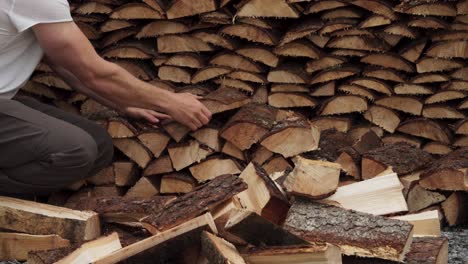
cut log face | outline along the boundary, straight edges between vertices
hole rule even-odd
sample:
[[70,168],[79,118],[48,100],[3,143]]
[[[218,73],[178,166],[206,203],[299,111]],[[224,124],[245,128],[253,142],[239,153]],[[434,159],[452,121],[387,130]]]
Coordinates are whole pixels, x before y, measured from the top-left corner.
[[84,15],[95,14],[109,14],[112,12],[112,8],[110,6],[96,2],[87,2],[89,3],[84,3],[74,10],[74,12],[80,14]]
[[154,132],[149,132],[138,135],[138,138],[145,147],[146,147],[153,153],[154,157],[158,158],[166,148],[171,138],[164,133],[160,131],[156,131]]
[[268,49],[260,46],[248,46],[235,50],[236,53],[255,61],[260,62],[266,65],[271,67],[275,67],[278,65],[279,59],[275,54]]
[[462,113],[448,106],[440,105],[430,105],[432,106],[428,106],[424,107],[422,114],[424,118],[425,117],[431,119],[464,119],[465,115]]
[[159,21],[155,21],[148,24],[144,26],[136,36],[138,38],[142,38],[157,37],[162,35],[177,34],[181,34],[189,32],[190,28],[186,25],[180,22],[174,21],[167,21],[161,20]]
[[299,12],[295,8],[291,6],[284,0],[277,0],[270,2],[268,6],[261,0],[249,0],[244,3],[238,8],[237,16],[244,17],[274,17],[279,18],[277,17],[288,18],[299,18]]
[[[341,247],[342,252],[346,255],[356,255],[366,257],[377,257],[383,259],[398,261],[402,262],[411,245],[413,229],[412,225],[406,222],[344,209],[333,206],[320,204],[304,200],[298,199],[293,204],[284,225],[285,229],[299,236],[308,241],[315,242],[327,242]],[[350,223],[362,222],[373,222],[373,227],[365,231],[362,230],[363,226],[356,226]],[[333,220],[329,219],[333,215]]]
[[437,58],[423,57],[423,58],[417,61],[416,68],[418,73],[438,72],[443,71],[448,71],[461,68],[463,65],[460,61],[449,59]]
[[393,20],[397,20],[397,15],[394,11],[392,7],[388,2],[382,1],[377,0],[376,2],[375,0],[371,1],[358,0],[350,2],[352,3],[352,4],[360,7],[370,11],[376,14],[381,15],[393,21]]
[[311,43],[307,41],[303,40],[295,40],[297,41],[290,42],[281,46],[279,46],[274,49],[274,53],[280,56],[295,57],[304,57],[314,59],[318,59],[320,55],[320,50],[319,50]]
[[332,194],[338,186],[339,179],[341,168],[339,164],[330,162],[305,159],[298,156],[294,158],[295,168],[291,173],[287,175],[283,184],[288,192],[297,195],[309,197],[316,199],[323,198]]
[[312,87],[313,91],[309,92],[312,97],[325,97],[334,96],[335,94],[336,87],[336,83],[333,81],[327,83],[321,84],[313,88]]
[[390,86],[384,82],[376,79],[370,78],[357,78],[350,81],[350,84],[358,85],[366,88],[389,96],[393,94],[393,92]]
[[225,230],[241,238],[247,242],[254,245],[275,246],[300,245],[308,244],[308,242],[276,225],[267,220],[254,212],[247,210],[237,210],[233,209],[230,214],[229,221],[226,223]]
[[294,64],[287,65],[287,64],[278,68],[270,70],[267,77],[268,81],[272,83],[284,83],[301,84],[305,84],[309,82],[309,76],[302,70],[300,65]]
[[157,41],[158,51],[160,53],[168,53],[189,52],[200,52],[211,51],[214,49],[210,45],[195,37],[187,35],[178,34],[176,35],[166,35],[158,37]]
[[190,167],[190,171],[194,178],[199,182],[204,182],[225,174],[240,174],[241,172],[239,168],[240,166],[235,161],[231,159],[215,158],[210,158],[196,165]]
[[409,214],[401,216],[391,217],[395,219],[406,221],[413,224],[414,228],[414,234],[413,232],[414,237],[418,237],[423,236],[423,237],[432,236],[437,237],[441,236],[441,220],[439,214],[440,214],[438,210],[433,210],[414,214]]
[[427,86],[417,84],[407,83],[402,83],[397,85],[396,85],[394,89],[395,94],[402,95],[432,95],[434,92],[432,88]]
[[378,105],[386,107],[403,112],[418,116],[420,116],[422,112],[423,106],[423,105],[420,101],[416,99],[411,97],[399,96],[389,96],[391,97],[386,97],[375,101],[375,104]]
[[325,46],[329,48],[340,49],[347,49],[360,51],[383,52],[387,51],[389,49],[389,45],[379,39],[363,36],[344,36],[340,37],[336,37],[330,40]]
[[427,190],[423,188],[418,184],[410,189],[407,196],[408,206],[409,212],[416,212],[427,208],[432,205],[437,204],[445,200],[445,196],[439,193]]
[[72,248],[62,249],[47,251],[31,252],[28,257],[28,263],[55,263],[59,264],[84,262],[89,263],[94,263],[101,258],[106,256],[122,248],[119,238],[118,233],[112,233],[111,235],[94,240],[83,244],[75,250]]
[[339,187],[334,195],[319,201],[325,203],[332,204],[336,203],[343,208],[376,215],[386,215],[396,213],[404,212],[408,210],[408,206],[402,193],[402,187],[398,177],[395,173],[386,175],[362,181]]
[[401,123],[397,130],[397,131],[411,135],[415,136],[429,139],[447,144],[450,144],[451,140],[451,136],[448,130],[437,123],[426,119],[412,119]]
[[288,161],[283,157],[277,155],[272,158],[266,162],[265,163],[262,168],[267,172],[267,174],[271,175],[276,172],[283,172],[289,170],[293,169],[292,168]]
[[113,165],[112,165],[103,169],[96,174],[91,177],[86,179],[86,182],[98,186],[103,185],[114,184],[115,182],[114,168]]
[[316,127],[319,131],[323,131],[329,129],[335,129],[338,131],[346,133],[351,127],[351,120],[347,118],[327,117],[320,117],[318,118],[312,119],[310,122],[312,126]]
[[427,56],[439,58],[464,58],[464,59],[468,58],[468,50],[467,45],[468,45],[466,40],[459,40],[457,41],[445,41],[432,44],[427,51]]
[[306,66],[306,72],[311,73],[329,68],[338,66],[344,64],[346,61],[346,59],[336,56],[324,56],[310,61],[309,61]]
[[211,59],[209,63],[213,65],[220,66],[229,67],[229,68],[241,70],[250,72],[259,73],[263,71],[263,68],[255,63],[239,55],[231,53],[222,53],[224,54],[219,54],[215,56]]
[[217,264],[224,264],[228,263],[233,264],[245,264],[246,262],[237,250],[235,246],[223,239],[205,231],[203,232],[201,237],[202,243],[202,251],[205,256],[210,260],[210,263]]
[[445,218],[450,226],[462,224],[468,222],[468,211],[466,207],[466,204],[468,200],[468,195],[463,192],[454,192],[442,203],[442,207],[444,214]]
[[127,198],[150,198],[158,194],[160,189],[160,184],[154,180],[146,177],[141,177],[127,192],[124,197]]
[[372,78],[376,78],[381,80],[398,82],[399,83],[405,82],[405,76],[401,74],[395,70],[389,69],[369,68],[362,72],[364,76]]
[[272,46],[278,44],[278,38],[270,31],[268,31],[259,27],[247,24],[236,24],[234,25],[230,25],[223,28],[220,32],[224,34],[245,39],[249,41],[267,45]]
[[431,3],[422,1],[411,6],[409,3],[402,3],[394,8],[398,12],[420,16],[431,16],[429,15],[438,16],[456,16],[457,11],[454,6],[448,3]]
[[466,94],[460,91],[456,91],[444,90],[446,91],[441,91],[429,97],[425,100],[425,104],[444,103],[448,101],[462,99],[466,97]]
[[271,89],[270,89],[272,93],[279,92],[304,92],[306,93],[310,91],[305,85],[297,84],[272,84]]
[[468,148],[460,148],[462,149],[456,150],[449,154],[430,164],[430,167],[422,173],[420,183],[425,189],[434,190],[447,190],[454,191],[461,190],[459,191],[468,190],[467,171],[466,156],[467,158]]
[[320,132],[316,128],[311,126],[306,120],[297,120],[287,120],[279,123],[273,127],[272,131],[261,140],[261,145],[273,152],[283,155],[285,157],[291,157],[300,154],[304,152],[311,151],[317,148],[320,135]]
[[436,83],[441,82],[445,82],[450,81],[450,78],[446,75],[438,73],[422,73],[424,74],[420,74],[410,80],[411,83],[420,84]]
[[116,186],[121,186],[119,187],[128,186],[133,186],[136,182],[138,178],[137,177],[137,166],[132,162],[114,162],[113,165],[114,174],[115,178],[115,182]]
[[221,132],[221,137],[233,144],[241,150],[249,149],[252,145],[256,143],[265,135],[266,135],[273,126],[276,116],[276,110],[267,106],[255,105],[247,105],[239,110],[225,125]]
[[114,146],[124,153],[124,154],[132,160],[136,162],[141,168],[145,168],[152,159],[152,154],[139,142],[133,139],[129,139],[125,138],[123,139],[113,139],[113,142]]
[[305,246],[288,246],[268,247],[252,248],[243,253],[243,257],[251,264],[259,264],[268,263],[272,264],[293,263],[297,263],[301,261],[305,261],[308,263],[341,263],[341,252],[339,248],[333,245],[324,243],[315,243]]
[[73,89],[63,80],[54,73],[45,73],[34,76],[32,79],[34,82],[45,85],[49,87],[53,87],[58,88],[69,91],[73,91]]
[[221,152],[230,156],[236,158],[240,160],[245,160],[244,153],[238,148],[233,144],[227,141],[223,146],[223,147],[221,150]]
[[124,5],[117,8],[110,14],[110,18],[117,19],[123,19],[127,20],[136,19],[164,19],[163,15],[154,9],[147,5],[143,3],[131,3]]
[[202,82],[222,76],[232,72],[232,69],[226,67],[216,66],[209,66],[201,69],[194,74],[193,74],[191,82],[195,84]]
[[359,24],[360,28],[370,28],[387,25],[391,23],[392,21],[384,16],[374,14]]
[[426,144],[425,144],[422,150],[427,152],[433,155],[444,155],[448,154],[454,150],[449,146],[443,143],[437,142],[430,142]]
[[143,172],[143,176],[145,177],[149,177],[155,175],[163,174],[172,172],[174,171],[170,157],[167,155],[163,155],[165,156],[161,156],[157,159],[154,159],[154,160],[150,162]]
[[363,98],[359,96],[349,95],[344,96],[336,96],[324,103],[320,112],[320,115],[333,115],[351,113],[356,112],[361,113],[367,110],[368,104],[367,106],[367,101]]
[[[0,223],[3,228],[17,232],[22,232],[34,235],[41,235],[56,234],[73,242],[82,242],[88,240],[94,239],[100,235],[100,227],[99,218],[97,214],[93,212],[82,212],[54,206],[5,197],[0,197],[0,208],[1,212]],[[29,219],[25,223],[24,219]]]
[[278,108],[285,108],[306,107],[315,107],[318,103],[312,98],[303,93],[273,93],[268,96],[268,104],[271,106]]
[[195,139],[202,144],[207,146],[213,150],[216,151],[220,151],[221,149],[221,144],[219,138],[219,130],[214,128],[212,128],[206,127],[208,128],[203,128],[196,131],[190,134]]
[[176,171],[179,171],[195,163],[199,163],[200,161],[204,159],[210,154],[211,154],[211,150],[204,149],[197,141],[192,141],[168,148],[169,155],[171,159],[173,166]]
[[[172,256],[170,257],[180,256],[180,251],[172,253],[167,249],[172,248],[180,248],[181,244],[181,241],[187,240],[191,241],[190,245],[193,246],[193,242],[199,239],[202,231],[206,230],[210,232],[217,233],[217,228],[210,213],[205,214],[190,220],[178,226],[163,232],[144,239],[138,242],[116,251],[111,254],[96,261],[95,264],[110,264],[125,261],[137,263],[144,263],[144,261],[148,261],[148,255],[154,255],[163,256],[163,252]],[[168,257],[164,257],[164,262]],[[186,243],[182,243],[183,246]],[[167,261],[171,261],[168,258]]]
[[400,51],[399,54],[401,57],[411,62],[415,63],[420,57],[427,43],[426,39],[421,41],[417,41],[407,46]]
[[208,0],[198,1],[195,3],[189,0],[174,0],[169,7],[166,12],[168,19],[172,19],[194,15],[208,12],[215,11],[217,7],[215,0]]
[[417,148],[406,143],[389,144],[370,151],[363,155],[362,164],[362,175],[364,179],[368,179],[374,177],[384,170],[388,167],[391,167],[394,171],[400,175],[408,174],[424,168],[431,162],[433,161],[432,157],[427,153]]
[[304,12],[306,14],[317,13],[322,11],[331,10],[342,7],[344,7],[348,6],[348,4],[340,1],[328,0],[327,1],[313,2],[310,3]]
[[311,80],[310,84],[315,84],[328,82],[345,78],[352,76],[353,76],[359,73],[359,71],[357,68],[353,68],[343,67],[344,68],[339,68],[328,70],[321,71],[321,72],[314,76]]
[[198,187],[193,191],[177,198],[168,204],[161,210],[151,215],[147,218],[143,220],[143,224],[147,230],[154,234],[167,230],[193,218],[204,213],[203,212],[211,210],[218,205],[228,200],[238,193],[248,188],[247,185],[238,176],[230,175],[225,175],[216,178],[204,185]]
[[2,245],[2,249],[0,252],[0,259],[5,261],[13,259],[17,260],[24,261],[28,259],[28,253],[32,251],[40,251],[49,250],[68,247],[70,246],[70,240],[64,239],[57,235],[31,235],[19,233],[8,233],[0,232],[0,240]]
[[415,71],[414,66],[409,62],[397,55],[396,55],[389,53],[375,54],[377,53],[362,57],[361,62],[369,64],[397,70],[401,71],[410,72],[410,73]]
[[393,111],[387,108],[376,105],[372,105],[363,115],[365,119],[391,133],[394,133],[401,121],[400,117]]
[[168,174],[163,176],[161,179],[160,189],[160,193],[164,194],[171,193],[188,193],[192,191],[195,187],[196,186],[196,182],[190,175],[183,173],[171,173],[173,174]]
[[162,80],[175,82],[173,83],[179,83],[190,84],[191,82],[191,75],[190,71],[187,70],[180,67],[170,66],[161,66],[158,70],[158,77]]

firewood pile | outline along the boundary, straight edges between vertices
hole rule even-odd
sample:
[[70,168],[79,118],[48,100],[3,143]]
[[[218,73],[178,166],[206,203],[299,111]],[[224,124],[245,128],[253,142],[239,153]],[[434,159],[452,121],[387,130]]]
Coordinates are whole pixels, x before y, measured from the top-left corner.
[[139,78],[163,89],[199,95],[214,115],[209,125],[195,132],[175,122],[164,123],[158,128],[123,117],[75,91],[42,63],[22,91],[40,97],[63,109],[83,115],[105,126],[118,150],[114,163],[93,177],[49,197],[49,205],[0,197],[0,227],[17,233],[0,233],[13,246],[1,248],[0,258],[26,260],[30,263],[233,263],[447,263],[448,240],[440,237],[441,224],[456,225],[468,222],[468,97],[468,1],[403,0],[324,0],[196,0],[86,0],[70,2],[75,21],[103,57],[118,64]]

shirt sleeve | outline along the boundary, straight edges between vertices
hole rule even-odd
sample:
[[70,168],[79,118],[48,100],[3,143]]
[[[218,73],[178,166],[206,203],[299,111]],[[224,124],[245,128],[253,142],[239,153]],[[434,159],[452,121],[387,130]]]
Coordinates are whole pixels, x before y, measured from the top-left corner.
[[19,32],[25,31],[35,25],[43,23],[56,23],[73,21],[70,11],[70,8],[67,0],[14,0],[14,3],[9,13],[10,20]]

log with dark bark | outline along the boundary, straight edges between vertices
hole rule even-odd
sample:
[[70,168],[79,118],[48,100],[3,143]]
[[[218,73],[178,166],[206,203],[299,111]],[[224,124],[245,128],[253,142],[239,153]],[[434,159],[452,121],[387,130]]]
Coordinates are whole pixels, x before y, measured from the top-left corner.
[[[284,225],[285,229],[311,242],[327,242],[341,247],[342,251],[345,255],[355,255],[367,257],[374,257],[402,262],[408,252],[412,241],[412,225],[406,222],[372,215],[339,208],[334,206],[320,204],[304,200],[297,199],[293,204]],[[360,222],[365,224],[361,225],[351,224]],[[372,227],[369,227],[366,223],[372,223]]]

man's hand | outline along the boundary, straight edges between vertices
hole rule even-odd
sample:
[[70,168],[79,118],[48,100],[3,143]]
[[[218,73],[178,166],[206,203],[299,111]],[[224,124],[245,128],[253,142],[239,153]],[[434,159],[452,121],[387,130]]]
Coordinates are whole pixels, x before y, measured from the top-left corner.
[[209,123],[211,119],[212,115],[210,111],[199,101],[200,97],[198,97],[189,93],[178,93],[173,95],[170,107],[167,109],[167,113],[176,121],[188,127],[194,131]]
[[151,110],[133,107],[129,107],[125,109],[124,108],[123,113],[127,116],[136,119],[143,119],[155,125],[159,124],[161,121],[166,120],[170,120],[171,116]]

